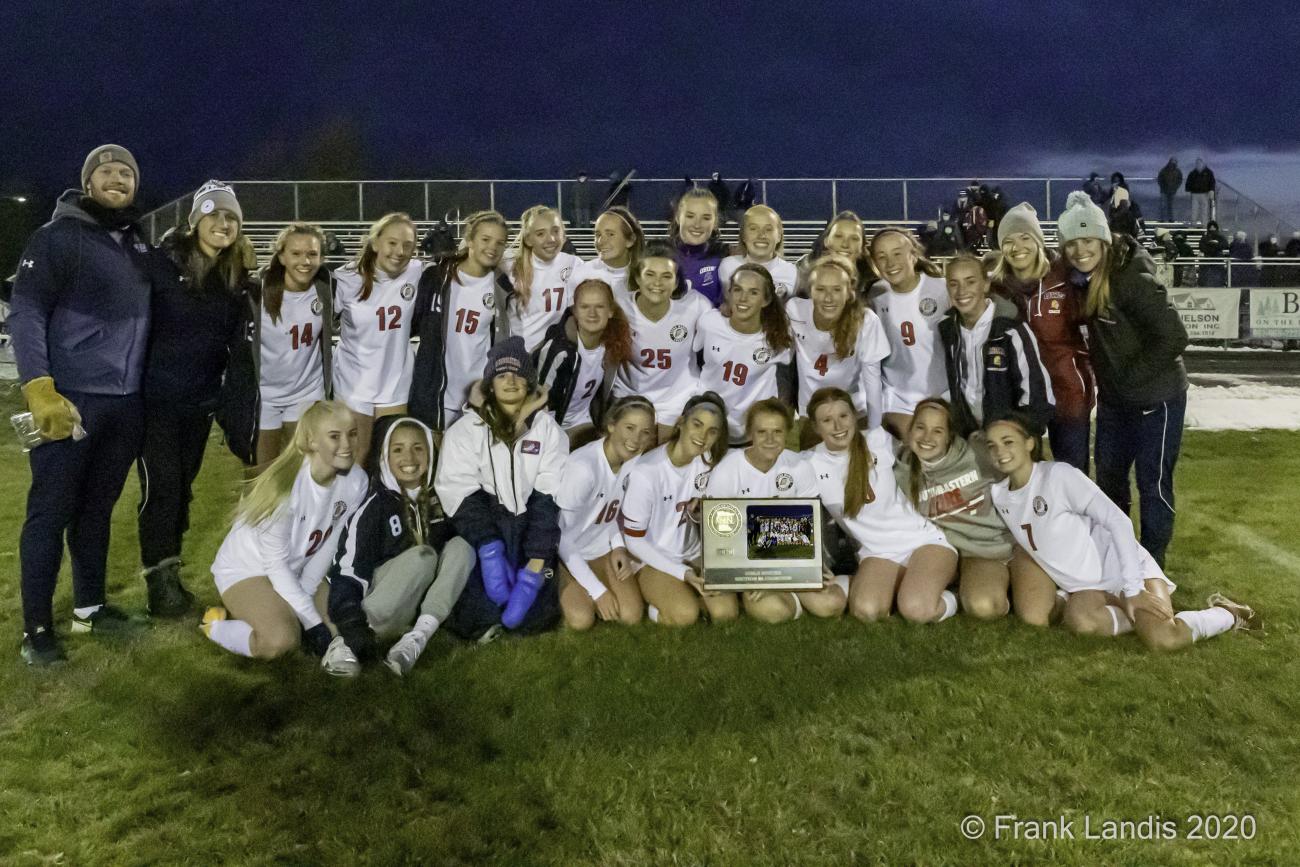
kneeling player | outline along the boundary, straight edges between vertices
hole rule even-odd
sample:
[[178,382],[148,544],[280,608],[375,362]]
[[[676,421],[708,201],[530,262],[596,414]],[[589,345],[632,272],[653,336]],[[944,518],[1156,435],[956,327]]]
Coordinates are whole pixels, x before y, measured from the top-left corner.
[[1008,477],[992,487],[993,504],[1017,542],[1068,596],[1064,614],[1065,627],[1079,634],[1111,636],[1135,630],[1150,650],[1173,650],[1232,629],[1255,629],[1260,625],[1253,610],[1215,593],[1209,597],[1206,610],[1174,612],[1169,594],[1175,587],[1136,539],[1129,519],[1086,475],[1068,464],[1038,460],[1039,438],[1031,434],[1029,422],[1016,417],[991,422],[986,429],[990,450],[998,469]]
[[[818,494],[816,480],[810,465],[804,457],[784,447],[793,419],[793,410],[778,398],[769,398],[753,404],[745,416],[745,435],[752,445],[729,452],[711,473],[708,484],[708,496],[715,498],[816,498]],[[773,623],[794,619],[805,609],[817,617],[837,617],[844,611],[849,583],[848,576],[837,577],[825,570],[823,587],[819,590],[795,592],[781,591],[748,591],[743,594],[743,604],[747,615],[764,622]],[[791,534],[779,534],[779,542],[800,543],[806,541]]]

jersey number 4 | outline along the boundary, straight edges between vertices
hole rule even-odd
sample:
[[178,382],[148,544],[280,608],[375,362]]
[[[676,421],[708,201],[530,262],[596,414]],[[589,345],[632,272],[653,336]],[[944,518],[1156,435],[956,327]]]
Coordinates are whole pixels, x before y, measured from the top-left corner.
[[379,331],[393,330],[399,328],[401,320],[402,308],[396,305],[391,305],[386,308],[382,307],[376,308],[376,314],[379,320]]

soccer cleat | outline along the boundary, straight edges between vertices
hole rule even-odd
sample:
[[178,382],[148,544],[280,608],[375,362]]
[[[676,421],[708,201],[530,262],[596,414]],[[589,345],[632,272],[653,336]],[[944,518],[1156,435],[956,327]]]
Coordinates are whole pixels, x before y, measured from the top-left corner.
[[391,671],[399,676],[406,676],[411,670],[423,651],[425,645],[418,633],[408,632],[399,639],[389,650],[383,664]]
[[80,617],[74,612],[70,630],[73,634],[123,634],[131,631],[139,624],[118,608],[104,603],[86,617]]
[[33,633],[24,633],[20,651],[21,658],[28,666],[41,667],[65,661],[66,657],[61,645],[53,631],[44,627],[38,627]]
[[180,559],[174,557],[144,571],[148,594],[148,610],[151,617],[172,618],[181,617],[189,611],[195,600],[194,594],[184,587],[180,579]]
[[1221,608],[1232,614],[1234,618],[1233,630],[1252,631],[1261,631],[1263,627],[1262,620],[1252,608],[1246,605],[1234,602],[1222,594],[1217,592],[1210,595],[1207,599],[1207,606]]
[[226,620],[228,616],[226,608],[218,606],[214,606],[206,609],[201,621],[200,628],[204,635],[210,638],[213,623]]
[[361,664],[358,658],[348,646],[342,636],[334,636],[322,658],[321,664],[324,671],[332,676],[349,678],[357,676],[361,670]]

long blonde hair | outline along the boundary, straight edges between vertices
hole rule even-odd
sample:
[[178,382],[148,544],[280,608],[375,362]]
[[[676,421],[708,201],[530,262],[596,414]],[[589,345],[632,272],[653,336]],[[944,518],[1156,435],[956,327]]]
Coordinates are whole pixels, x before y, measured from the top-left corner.
[[900,236],[908,243],[916,260],[915,272],[933,277],[942,277],[942,270],[926,256],[924,248],[914,233],[906,228],[893,226],[886,227],[875,233],[864,248],[872,271],[878,278],[884,279],[874,261],[874,251],[877,241],[886,236],[891,234]]
[[295,222],[287,225],[277,234],[271,257],[262,274],[262,304],[270,315],[272,323],[277,323],[280,318],[283,295],[285,288],[285,268],[278,258],[284,251],[290,238],[299,235],[304,235],[316,238],[323,257],[326,237],[320,227],[313,224]]
[[310,452],[310,443],[318,434],[324,423],[332,418],[343,417],[350,423],[352,419],[351,410],[342,402],[321,400],[312,404],[301,416],[291,440],[267,468],[254,479],[246,483],[244,492],[235,510],[234,519],[241,520],[251,526],[257,526],[271,517],[289,496],[304,460]]
[[[1005,285],[1009,282],[1018,280],[1005,251],[1006,243],[995,252],[989,277],[996,283]],[[1051,263],[1043,243],[1035,237],[1036,254],[1033,266],[1033,273],[1029,280],[1040,280],[1050,271]]]
[[525,308],[530,304],[533,273],[532,258],[532,249],[526,242],[527,237],[532,230],[535,222],[540,218],[547,215],[554,215],[561,227],[561,245],[564,241],[564,226],[557,210],[547,205],[536,205],[527,209],[521,216],[519,231],[509,248],[515,254],[510,276],[521,308]]
[[778,236],[774,248],[773,257],[781,257],[784,252],[784,225],[779,213],[772,208],[764,204],[755,204],[745,211],[741,221],[738,245],[743,255],[748,256],[749,252],[745,240],[745,229],[751,215],[765,214],[773,219],[776,225]]
[[1110,273],[1115,256],[1112,244],[1102,241],[1100,259],[1090,276],[1085,304],[1085,314],[1089,317],[1095,317],[1107,311],[1110,305]]
[[402,212],[393,212],[383,216],[371,226],[359,252],[352,264],[362,279],[358,300],[365,301],[369,299],[375,279],[375,264],[378,254],[376,247],[379,238],[389,227],[400,223],[410,227],[414,236],[418,236],[417,227],[409,215]]
[[848,290],[844,308],[830,331],[836,355],[843,359],[848,359],[854,350],[866,314],[865,308],[856,290],[858,275],[855,263],[846,256],[836,253],[827,253],[816,259],[812,264],[808,272],[810,289],[818,270],[828,269],[839,271],[848,279]]

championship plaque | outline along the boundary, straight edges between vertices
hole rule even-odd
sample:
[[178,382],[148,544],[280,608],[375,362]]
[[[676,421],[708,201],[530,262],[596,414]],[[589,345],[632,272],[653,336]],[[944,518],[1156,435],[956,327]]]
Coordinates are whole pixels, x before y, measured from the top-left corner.
[[701,527],[704,581],[705,589],[724,591],[755,590],[819,590],[823,587],[822,565],[821,504],[819,499],[740,498],[736,499],[707,499],[702,500]]

